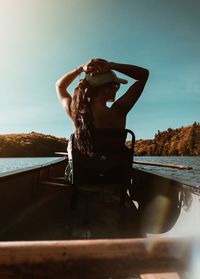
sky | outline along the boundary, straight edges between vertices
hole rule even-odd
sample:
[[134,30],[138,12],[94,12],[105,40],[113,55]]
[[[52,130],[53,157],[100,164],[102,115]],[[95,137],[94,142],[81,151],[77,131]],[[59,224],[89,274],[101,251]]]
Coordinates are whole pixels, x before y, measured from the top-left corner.
[[[149,79],[140,98],[127,117],[127,127],[135,132],[137,139],[144,139],[153,138],[158,130],[163,131],[170,127],[176,128],[193,124],[200,121],[200,19],[199,15],[200,5],[199,0],[127,0],[121,1],[110,0],[0,0],[0,49],[0,134],[37,132],[68,138],[74,129],[71,121],[67,116],[57,100],[55,89],[55,83],[61,76],[93,58],[101,58],[119,63],[131,64],[147,68],[150,72]],[[128,78],[129,83],[120,87],[119,97],[125,92],[132,83]],[[72,93],[78,81],[78,77],[69,88],[69,92]],[[125,78],[122,74],[118,73],[118,75]]]

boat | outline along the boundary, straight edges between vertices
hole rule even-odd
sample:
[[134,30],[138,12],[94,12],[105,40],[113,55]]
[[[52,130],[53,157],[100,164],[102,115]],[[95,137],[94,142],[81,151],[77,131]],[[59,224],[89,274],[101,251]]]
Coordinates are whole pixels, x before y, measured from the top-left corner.
[[69,207],[72,194],[72,186],[64,183],[63,175],[67,162],[67,157],[63,157],[47,164],[5,174],[0,176],[0,220],[1,224],[0,233],[0,278],[100,278],[140,278],[144,279],[151,278],[184,278],[189,274],[194,279],[199,278],[200,272],[199,264],[200,260],[200,220],[199,216],[200,208],[200,194],[197,188],[186,185],[167,177],[157,175],[151,172],[132,167],[132,176],[134,188],[133,193],[127,192],[125,205],[121,207],[119,194],[114,187],[94,188],[83,187],[80,191],[79,199],[76,209]]

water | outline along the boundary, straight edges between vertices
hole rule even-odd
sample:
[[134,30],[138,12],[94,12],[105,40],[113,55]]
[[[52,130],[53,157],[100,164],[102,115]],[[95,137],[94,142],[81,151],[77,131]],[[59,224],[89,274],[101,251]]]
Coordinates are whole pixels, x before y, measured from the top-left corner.
[[184,165],[185,166],[192,167],[192,170],[182,170],[164,167],[148,166],[134,164],[134,168],[135,167],[139,169],[153,172],[159,175],[161,175],[172,178],[185,184],[197,187],[200,187],[200,156],[135,156],[134,159],[136,161],[156,162],[168,164]]
[[60,159],[60,157],[33,157],[27,158],[19,157],[17,158],[0,158],[0,177],[15,172],[19,172],[25,169],[26,169],[47,165],[50,163]]
[[[189,166],[193,168],[192,170],[181,170],[169,168],[151,166],[147,166],[139,165],[134,164],[134,167],[144,170],[151,171],[158,174],[170,177],[183,183],[194,186],[200,187],[200,156],[164,156],[160,157],[152,156],[135,156],[134,159],[139,161],[156,162],[164,163],[169,164],[175,164]],[[25,168],[29,168],[46,165],[60,158],[56,157],[34,157],[32,158],[0,158],[0,176],[4,176],[6,174],[17,171],[18,172]]]

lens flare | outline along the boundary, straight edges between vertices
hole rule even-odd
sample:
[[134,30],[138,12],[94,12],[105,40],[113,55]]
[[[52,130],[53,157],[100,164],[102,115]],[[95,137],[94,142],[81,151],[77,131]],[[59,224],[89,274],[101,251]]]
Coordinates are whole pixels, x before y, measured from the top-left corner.
[[199,238],[194,240],[193,245],[191,251],[190,260],[190,264],[189,262],[190,268],[188,274],[189,274],[189,278],[195,279],[199,279],[200,277],[200,236]]

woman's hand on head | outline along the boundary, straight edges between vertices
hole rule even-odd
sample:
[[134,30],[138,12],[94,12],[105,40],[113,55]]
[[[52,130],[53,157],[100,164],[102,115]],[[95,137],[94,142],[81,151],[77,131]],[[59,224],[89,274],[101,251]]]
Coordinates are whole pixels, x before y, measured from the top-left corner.
[[87,63],[83,65],[83,71],[85,71],[87,73],[97,74],[101,73],[106,72],[111,69],[110,67],[110,63],[103,59],[99,58],[95,59],[93,59],[88,62]]

